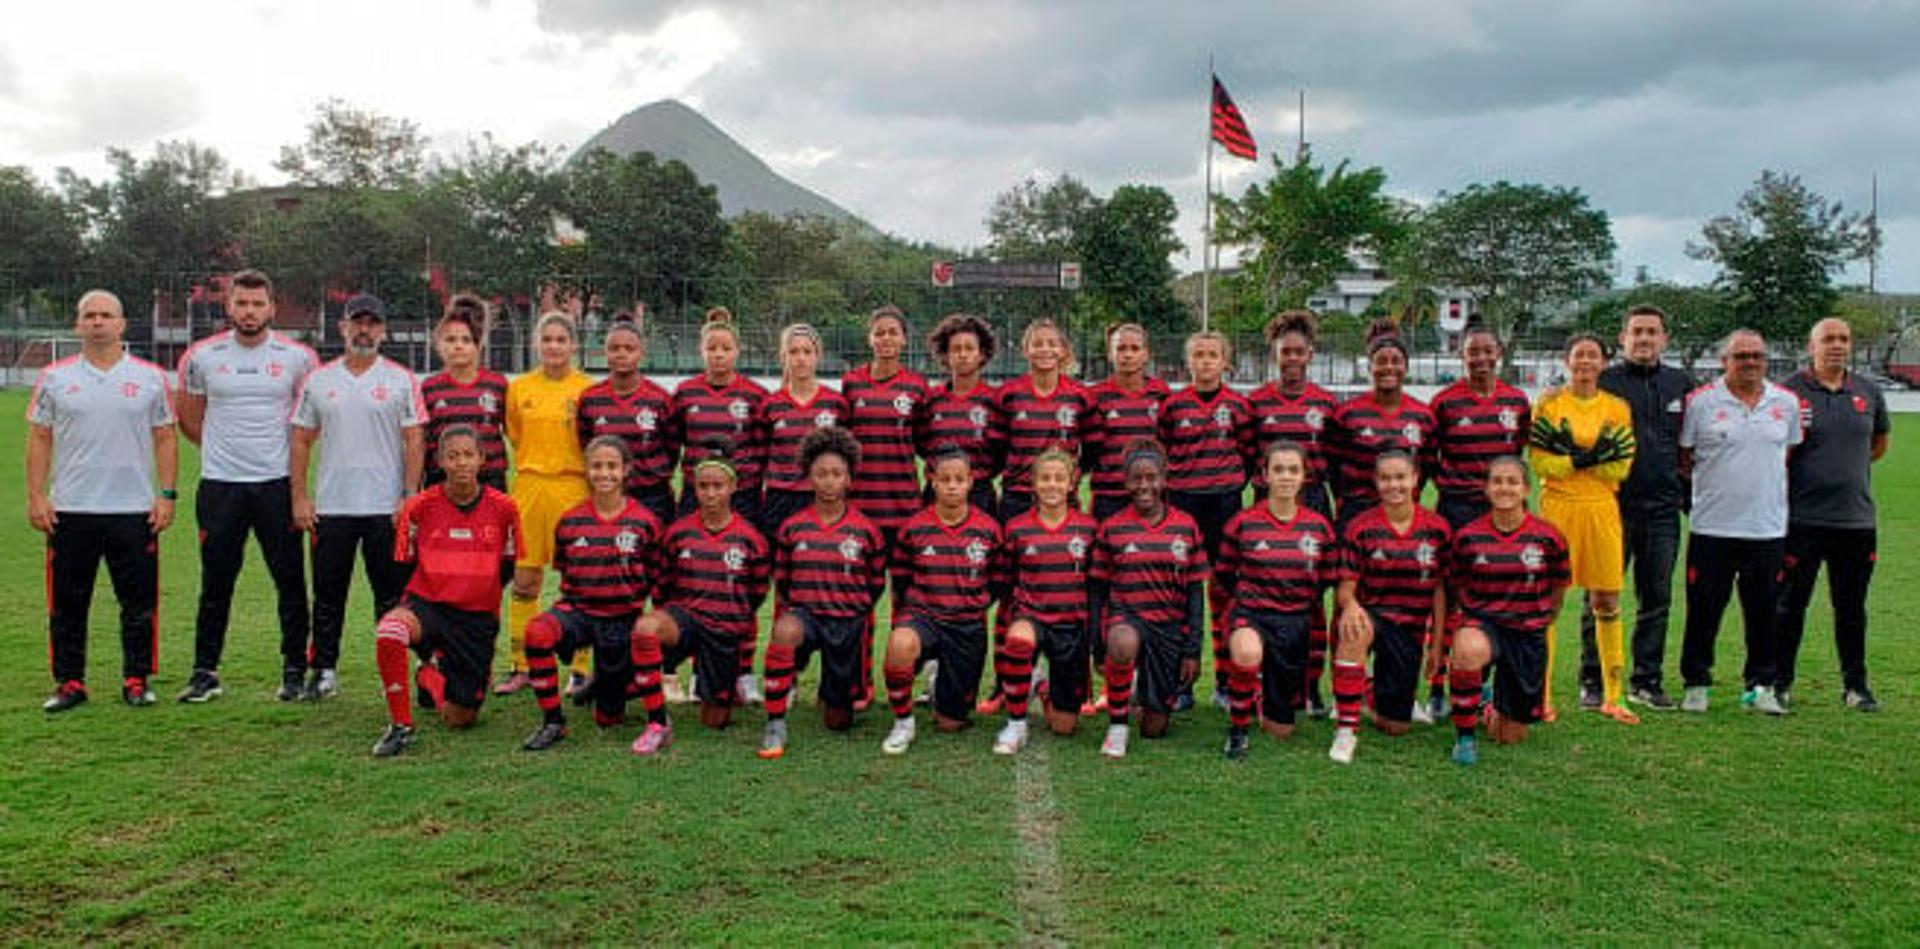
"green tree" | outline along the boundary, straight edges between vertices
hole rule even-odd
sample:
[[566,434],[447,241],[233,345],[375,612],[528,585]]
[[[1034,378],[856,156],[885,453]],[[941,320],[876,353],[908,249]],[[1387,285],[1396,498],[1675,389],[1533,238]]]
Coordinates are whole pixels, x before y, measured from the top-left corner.
[[215,150],[187,142],[161,142],[147,160],[121,149],[107,150],[111,178],[96,183],[63,168],[58,175],[70,205],[79,214],[88,240],[89,270],[128,301],[143,299],[154,289],[169,286],[181,276],[230,266],[237,231],[234,218],[217,198],[245,182]]
[[613,279],[621,285],[595,288],[620,299],[638,298],[659,309],[672,304],[692,305],[704,301],[726,248],[728,228],[721,216],[716,188],[701,183],[687,166],[676,160],[661,162],[648,151],[619,156],[603,149],[576,158],[564,171],[563,212],[586,236],[581,259],[593,280]]
[[1104,325],[1135,320],[1156,334],[1183,331],[1190,321],[1186,308],[1174,297],[1173,282],[1176,275],[1170,257],[1184,248],[1174,229],[1178,210],[1169,192],[1155,186],[1129,184],[1120,186],[1086,219],[1075,236],[1073,251],[1082,264],[1084,290],[1079,305],[1094,324]]
[[330,99],[316,106],[314,119],[308,124],[305,143],[283,146],[273,166],[297,184],[318,187],[371,188],[397,188],[416,184],[426,164],[426,143],[414,121],[386,116],[374,111],[356,108],[339,99]]
[[555,224],[564,193],[556,151],[533,142],[506,148],[487,135],[468,142],[462,154],[434,162],[426,177],[423,198],[435,219],[433,258],[444,267],[458,289],[472,289],[486,294],[527,293],[552,272]]
[[0,167],[0,304],[11,304],[16,294],[35,289],[51,288],[72,276],[80,268],[84,251],[79,220],[72,209],[56,191],[42,185],[29,169],[16,166]]
[[1721,270],[1715,284],[1730,293],[1735,316],[1741,324],[1758,330],[1771,339],[1802,338],[1816,320],[1830,314],[1838,298],[1831,279],[1851,262],[1866,259],[1878,250],[1879,229],[1871,219],[1858,213],[1847,213],[1840,202],[1830,202],[1808,188],[1798,176],[1767,170],[1741,198],[1733,214],[1714,217],[1702,227],[1702,242],[1687,245],[1688,256],[1715,263]]
[[1575,312],[1570,328],[1591,332],[1612,343],[1624,325],[1627,310],[1634,305],[1647,304],[1659,307],[1666,315],[1671,346],[1688,366],[1709,355],[1719,341],[1738,326],[1727,295],[1713,288],[1660,283],[1646,283],[1629,288],[1617,289],[1591,299]]
[[1098,211],[1101,202],[1093,192],[1073,176],[1064,174],[1045,186],[1032,177],[996,197],[986,220],[989,237],[987,252],[994,260],[1013,262],[1053,262],[1071,259],[1076,252],[1078,238]]

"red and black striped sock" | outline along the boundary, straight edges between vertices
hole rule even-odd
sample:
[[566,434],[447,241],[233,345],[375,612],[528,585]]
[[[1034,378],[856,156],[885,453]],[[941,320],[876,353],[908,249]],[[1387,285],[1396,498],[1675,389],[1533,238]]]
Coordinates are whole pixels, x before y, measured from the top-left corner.
[[884,681],[890,708],[895,718],[906,718],[912,716],[913,690],[916,672],[913,664],[899,665],[888,664],[883,667]]
[[395,724],[412,727],[411,697],[408,685],[410,635],[407,625],[399,619],[389,617],[381,620],[376,627],[376,662],[391,720]]
[[1244,665],[1230,660],[1227,665],[1226,684],[1229,707],[1230,724],[1235,730],[1244,731],[1250,726],[1254,712],[1255,701],[1260,685],[1260,668],[1256,665]]
[[1307,695],[1317,695],[1325,670],[1330,640],[1324,604],[1317,603],[1310,613],[1307,656],[1305,671],[1305,690],[1298,700],[1303,704]]
[[1102,671],[1105,679],[1109,718],[1112,724],[1127,724],[1130,719],[1130,706],[1134,685],[1135,668],[1132,662],[1120,663],[1110,657],[1103,663]]
[[869,612],[862,632],[861,647],[861,676],[857,699],[870,702],[874,692],[874,644],[875,616]]
[[765,664],[763,688],[765,712],[770,720],[784,718],[794,684],[796,655],[793,647],[774,642],[768,645]]
[[1354,728],[1359,724],[1363,702],[1365,701],[1368,684],[1364,667],[1361,663],[1336,659],[1333,663],[1332,685],[1336,712],[1336,723],[1339,727]]
[[1031,696],[1035,656],[1035,645],[1031,641],[1009,639],[1000,651],[1005,661],[996,661],[996,670],[1005,688],[1007,714],[1011,720],[1018,721],[1026,719]]
[[1210,644],[1213,654],[1216,689],[1224,691],[1231,661],[1228,639],[1226,609],[1228,596],[1223,583],[1209,581],[1207,588],[1207,599],[1210,616]]
[[1451,700],[1451,717],[1458,736],[1473,736],[1477,725],[1481,708],[1481,691],[1484,673],[1479,669],[1464,669],[1455,667],[1450,674]]
[[561,716],[560,707],[558,671],[555,649],[564,633],[552,613],[542,612],[527,623],[524,639],[530,684],[538,706],[548,720],[556,720]]
[[1441,640],[1441,648],[1439,660],[1430,674],[1428,680],[1430,694],[1445,695],[1449,679],[1449,661],[1456,628],[1454,623],[1450,618],[1437,634]]
[[664,724],[667,719],[662,685],[664,656],[658,636],[652,632],[635,629],[631,639],[631,653],[634,669],[635,694],[640,700],[649,722]]
[[[757,648],[757,636],[751,631],[741,638],[738,645],[739,651],[736,676],[751,676],[754,672],[754,665]],[[733,683],[716,683],[730,693],[733,687]]]

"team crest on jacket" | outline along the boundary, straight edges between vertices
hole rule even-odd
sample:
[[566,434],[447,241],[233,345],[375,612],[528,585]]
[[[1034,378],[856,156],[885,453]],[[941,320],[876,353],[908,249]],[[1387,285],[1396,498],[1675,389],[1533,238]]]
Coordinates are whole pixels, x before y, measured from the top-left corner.
[[1064,428],[1070,428],[1075,425],[1077,418],[1076,410],[1070,406],[1061,406],[1055,413],[1056,422]]
[[651,409],[642,409],[635,417],[636,424],[644,431],[652,432],[657,430],[658,420],[655,412]]
[[902,393],[895,396],[891,403],[897,414],[904,417],[911,415],[913,408],[913,400],[908,394]]
[[1299,538],[1297,546],[1301,553],[1309,559],[1317,559],[1319,552],[1319,540],[1315,537],[1308,535]]
[[1520,560],[1530,573],[1539,571],[1544,565],[1544,551],[1537,544],[1527,544],[1521,549]]
[[985,564],[989,551],[988,547],[983,541],[975,540],[969,543],[966,548],[966,555],[970,563],[976,565]]
[[860,560],[863,549],[863,543],[857,538],[849,537],[842,540],[838,547],[838,549],[844,560],[851,562]]
[[722,556],[722,561],[729,571],[737,573],[743,571],[746,565],[747,555],[743,548],[735,545],[727,548]]
[[624,555],[631,555],[636,551],[638,544],[638,535],[629,530],[623,530],[614,537],[616,548]]
[[478,403],[484,412],[491,414],[496,413],[498,406],[498,402],[494,395],[490,393],[482,393],[478,399]]
[[1171,542],[1169,550],[1176,561],[1183,564],[1187,562],[1189,551],[1189,547],[1187,543],[1184,539],[1176,538]]
[[1516,412],[1510,408],[1502,408],[1498,415],[1498,422],[1504,430],[1511,432],[1517,430],[1518,426],[1518,417]]

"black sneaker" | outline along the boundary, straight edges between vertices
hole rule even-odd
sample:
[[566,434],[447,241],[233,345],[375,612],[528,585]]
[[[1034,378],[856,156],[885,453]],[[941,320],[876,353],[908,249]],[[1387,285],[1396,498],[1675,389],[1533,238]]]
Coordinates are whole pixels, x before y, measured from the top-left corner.
[[296,667],[286,667],[283,672],[281,685],[276,693],[277,700],[283,702],[294,702],[302,700],[305,696],[305,689],[304,682],[305,674],[303,669]]
[[335,670],[328,668],[315,668],[310,671],[305,690],[305,700],[313,702],[319,702],[334,697],[338,692],[338,678]]
[[569,684],[566,690],[566,696],[575,707],[583,708],[592,704],[595,698],[593,678],[576,673],[572,673]]
[[1304,709],[1307,717],[1314,719],[1326,719],[1331,717],[1332,711],[1316,687],[1306,698]]
[[123,686],[122,691],[123,701],[130,707],[143,707],[155,704],[156,698],[148,687],[146,680],[142,678],[128,678]]
[[1874,713],[1880,711],[1880,705],[1868,687],[1863,684],[1859,686],[1847,689],[1844,696],[1844,703],[1848,708],[1865,713]]
[[1672,711],[1678,709],[1678,704],[1658,685],[1648,687],[1635,687],[1629,692],[1628,701],[1632,704],[1639,705],[1657,711]]
[[530,751],[544,751],[559,743],[569,734],[565,721],[543,721],[540,727],[523,742],[523,749]]
[[1190,687],[1176,694],[1172,702],[1170,712],[1181,713],[1192,711],[1195,705],[1194,697]]
[[211,670],[200,669],[194,671],[186,687],[178,696],[178,701],[185,703],[199,704],[207,702],[221,695],[223,691],[221,682],[217,674]]
[[1578,703],[1579,707],[1584,710],[1598,710],[1603,703],[1602,693],[1599,686],[1584,682],[1580,687]]
[[1250,743],[1249,733],[1242,731],[1230,731],[1224,747],[1224,755],[1227,760],[1238,762],[1245,759],[1249,753]]
[[415,729],[411,726],[391,723],[388,729],[372,748],[372,755],[376,757],[388,757],[397,756],[415,741]]
[[68,711],[87,702],[89,697],[83,683],[78,680],[69,680],[61,684],[58,688],[42,705],[42,710],[50,714]]

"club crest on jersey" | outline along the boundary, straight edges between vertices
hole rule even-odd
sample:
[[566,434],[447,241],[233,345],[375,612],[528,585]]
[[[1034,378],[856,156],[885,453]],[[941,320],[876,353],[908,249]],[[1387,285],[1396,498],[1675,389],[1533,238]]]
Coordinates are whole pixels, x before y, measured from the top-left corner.
[[750,414],[750,407],[744,399],[733,399],[728,406],[728,412],[730,416],[737,420],[746,420]]
[[1232,413],[1229,407],[1222,405],[1215,408],[1213,412],[1213,419],[1217,426],[1223,429],[1230,428],[1232,424]]
[[1087,550],[1087,545],[1084,539],[1079,537],[1075,537],[1070,539],[1067,545],[1067,549],[1071,557],[1076,561],[1084,560]]
[[493,414],[497,411],[498,401],[492,393],[483,393],[478,398],[478,404],[483,411],[489,414]]
[[389,389],[383,385],[377,385],[371,390],[370,395],[373,401],[384,403],[387,399],[390,393]]
[[635,422],[642,431],[652,432],[657,430],[658,422],[656,413],[652,409],[648,408],[642,410],[635,415]]
[[1531,572],[1540,570],[1544,565],[1544,552],[1541,547],[1535,544],[1526,544],[1520,552],[1520,562]]
[[1867,410],[1867,402],[1862,396],[1856,395],[1852,397],[1852,405],[1856,412],[1864,414]]
[[844,560],[851,562],[858,561],[861,557],[864,545],[858,538],[849,537],[842,540],[838,547],[840,553]]
[[985,564],[989,552],[988,547],[984,542],[975,539],[967,545],[965,553],[970,563],[976,565]]
[[1077,422],[1077,411],[1072,406],[1063,406],[1056,410],[1055,417],[1058,424],[1064,428],[1072,428]]
[[614,537],[616,547],[621,554],[629,555],[635,552],[638,546],[638,535],[630,530],[623,530]]
[[1189,546],[1184,539],[1175,538],[1171,543],[1169,548],[1172,555],[1177,562],[1182,563],[1186,563],[1189,555]]
[[814,426],[817,428],[832,428],[837,422],[837,416],[835,412],[831,410],[822,410],[814,417]]
[[904,417],[911,415],[914,406],[912,398],[908,394],[902,393],[897,395],[892,399],[891,404],[897,414]]
[[269,362],[265,367],[267,375],[272,378],[279,378],[284,374],[285,368],[281,363],[275,362]]
[[1413,422],[1408,422],[1402,426],[1401,433],[1406,442],[1413,446],[1417,446],[1421,444],[1421,431],[1418,425]]
[[1318,557],[1320,548],[1318,538],[1308,535],[1299,538],[1297,545],[1302,554],[1311,559]]
[[1324,416],[1320,409],[1316,408],[1309,408],[1304,414],[1303,418],[1308,428],[1316,432],[1321,431],[1325,421]]
[[984,429],[987,423],[987,412],[984,406],[975,405],[970,408],[967,415],[969,422],[977,429]]
[[736,573],[743,571],[746,565],[747,555],[743,548],[734,545],[728,547],[722,555],[722,561],[729,571]]
[[1435,559],[1435,548],[1429,543],[1424,541],[1415,547],[1414,556],[1415,561],[1424,568],[1432,566]]
[[126,382],[121,385],[121,393],[127,398],[134,398],[138,396],[141,388],[139,384],[134,382]]
[[1517,430],[1518,426],[1518,415],[1512,408],[1502,408],[1498,415],[1498,421],[1503,430],[1510,432]]

